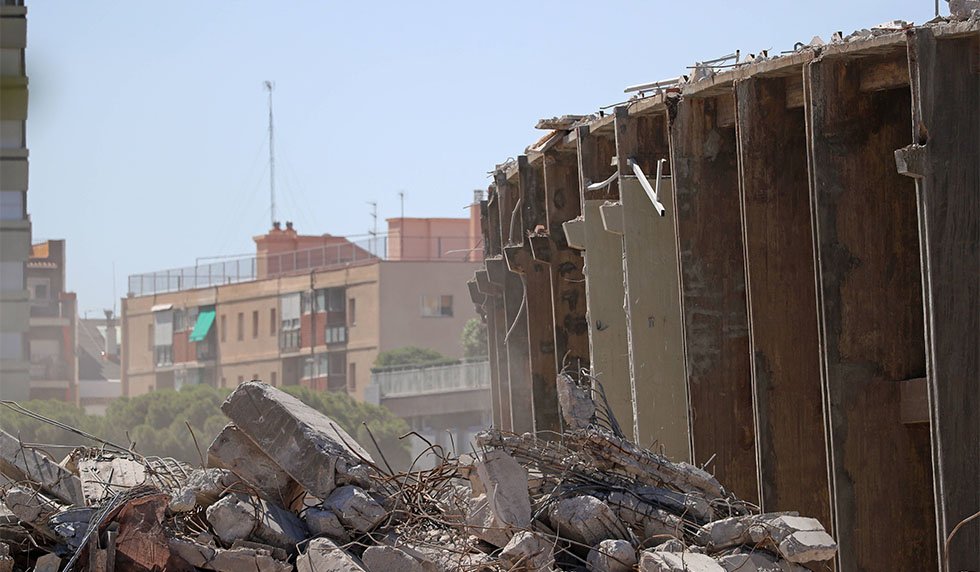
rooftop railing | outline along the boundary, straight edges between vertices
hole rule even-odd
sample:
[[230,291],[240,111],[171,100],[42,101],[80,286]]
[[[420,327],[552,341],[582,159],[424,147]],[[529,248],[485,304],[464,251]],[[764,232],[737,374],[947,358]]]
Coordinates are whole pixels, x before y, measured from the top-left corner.
[[313,270],[327,270],[379,260],[431,261],[444,260],[477,261],[482,258],[482,248],[472,250],[470,236],[434,236],[418,237],[379,236],[356,241],[351,241],[301,250],[269,254],[263,256],[249,255],[235,256],[219,260],[203,259],[193,266],[132,275],[128,276],[128,293],[133,297],[246,282],[267,278],[307,273]]
[[392,398],[490,388],[489,362],[485,360],[479,361],[464,361],[455,364],[424,367],[383,369],[372,371],[371,383],[377,386],[382,400]]

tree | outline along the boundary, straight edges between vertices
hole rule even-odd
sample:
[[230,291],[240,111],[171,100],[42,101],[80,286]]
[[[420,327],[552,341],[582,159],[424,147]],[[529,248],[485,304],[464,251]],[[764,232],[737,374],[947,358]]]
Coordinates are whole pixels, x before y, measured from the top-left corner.
[[413,346],[407,346],[391,350],[380,352],[379,353],[374,363],[375,367],[381,368],[385,367],[419,365],[444,365],[456,363],[456,360],[448,357],[435,350]]
[[461,338],[465,358],[474,358],[487,357],[489,353],[488,346],[488,337],[487,327],[484,321],[480,318],[472,318],[465,323]]
[[[230,391],[203,385],[184,386],[180,391],[161,390],[133,398],[121,398],[110,404],[105,416],[87,415],[83,410],[65,402],[52,400],[23,402],[24,408],[124,447],[132,447],[141,454],[149,456],[170,457],[198,466],[212,441],[229,421],[219,407]],[[347,394],[317,392],[301,387],[288,387],[283,389],[330,418],[346,431],[383,466],[370,435],[376,439],[384,457],[396,470],[408,467],[410,444],[398,438],[409,431],[407,424],[383,407],[357,402]],[[7,409],[1,409],[0,428],[28,443],[74,446],[98,446],[95,442],[76,434]],[[44,447],[56,459],[62,458],[69,450]]]

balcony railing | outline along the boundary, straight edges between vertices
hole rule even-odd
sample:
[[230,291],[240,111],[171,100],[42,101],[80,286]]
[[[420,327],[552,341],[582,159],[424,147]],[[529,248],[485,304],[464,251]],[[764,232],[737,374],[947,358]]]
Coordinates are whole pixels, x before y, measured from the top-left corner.
[[313,270],[326,270],[378,260],[426,261],[439,260],[477,261],[481,259],[483,249],[471,250],[469,245],[475,241],[468,236],[436,236],[416,237],[378,236],[378,237],[303,250],[257,256],[240,256],[214,262],[203,262],[193,266],[128,276],[128,292],[134,296],[178,291],[251,281],[272,277],[307,273]]
[[379,388],[380,398],[404,397],[427,394],[433,394],[490,388],[490,373],[488,361],[474,361],[455,364],[438,366],[376,370],[371,373],[371,382]]
[[73,303],[67,301],[51,300],[32,300],[30,304],[30,317],[37,318],[69,318],[73,312]]

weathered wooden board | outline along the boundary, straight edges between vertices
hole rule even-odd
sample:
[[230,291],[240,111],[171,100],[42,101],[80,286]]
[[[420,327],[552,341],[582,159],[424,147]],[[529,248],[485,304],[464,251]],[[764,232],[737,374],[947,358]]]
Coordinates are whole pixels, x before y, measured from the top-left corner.
[[812,232],[809,195],[805,118],[803,108],[786,108],[788,83],[784,78],[754,78],[739,82],[736,87],[740,188],[751,348],[751,369],[756,420],[756,441],[761,505],[765,511],[796,511],[818,519],[831,531],[830,502],[823,417]]
[[[980,510],[980,331],[980,32],[956,39],[937,39],[929,29],[920,28],[908,35],[908,51],[913,89],[913,143],[919,146],[908,151],[920,153],[921,163],[913,166],[917,189],[919,231],[925,299],[925,341],[935,487],[940,551],[957,524]],[[963,526],[949,544],[947,570],[980,569],[980,521]]]
[[715,98],[686,98],[678,103],[670,132],[674,194],[674,209],[680,267],[687,379],[690,403],[694,462],[700,464],[715,458],[709,467],[726,487],[745,499],[757,502],[758,491],[756,471],[749,346],[739,196],[735,129],[718,125],[720,103]]
[[[661,218],[629,165],[630,159],[637,162],[652,184],[656,185],[657,160],[669,158],[669,147],[665,115],[630,117],[625,107],[616,108],[615,117],[623,233],[627,324],[636,440],[640,445],[657,448],[674,461],[691,461],[691,438],[688,413],[688,399],[683,348],[677,256],[673,213]],[[672,210],[673,202],[670,178],[661,180],[660,200],[668,210]],[[669,164],[665,163],[665,177],[669,177]]]
[[824,390],[828,424],[833,526],[839,545],[838,562],[841,570],[920,570],[937,569],[929,435],[925,426],[901,424],[901,380],[925,376],[925,354],[916,204],[913,181],[896,173],[893,150],[908,144],[911,102],[908,88],[867,93],[859,90],[863,67],[875,62],[824,58],[807,65],[804,75],[817,278],[818,312]]

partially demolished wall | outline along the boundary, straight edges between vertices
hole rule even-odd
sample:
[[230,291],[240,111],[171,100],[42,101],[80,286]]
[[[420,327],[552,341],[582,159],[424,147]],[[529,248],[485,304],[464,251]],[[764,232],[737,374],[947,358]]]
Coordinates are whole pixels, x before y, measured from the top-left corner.
[[554,380],[560,370],[599,390],[632,440],[665,452],[669,458],[705,466],[738,495],[770,511],[795,510],[817,517],[840,542],[837,564],[841,570],[974,569],[980,566],[980,519],[953,529],[980,509],[980,181],[980,24],[975,13],[969,20],[939,19],[921,27],[894,23],[724,69],[699,66],[691,77],[653,87],[607,114],[542,121],[548,133],[515,160],[498,166],[482,213],[487,266],[470,282],[474,300],[489,326],[494,426],[513,432],[563,431]]

